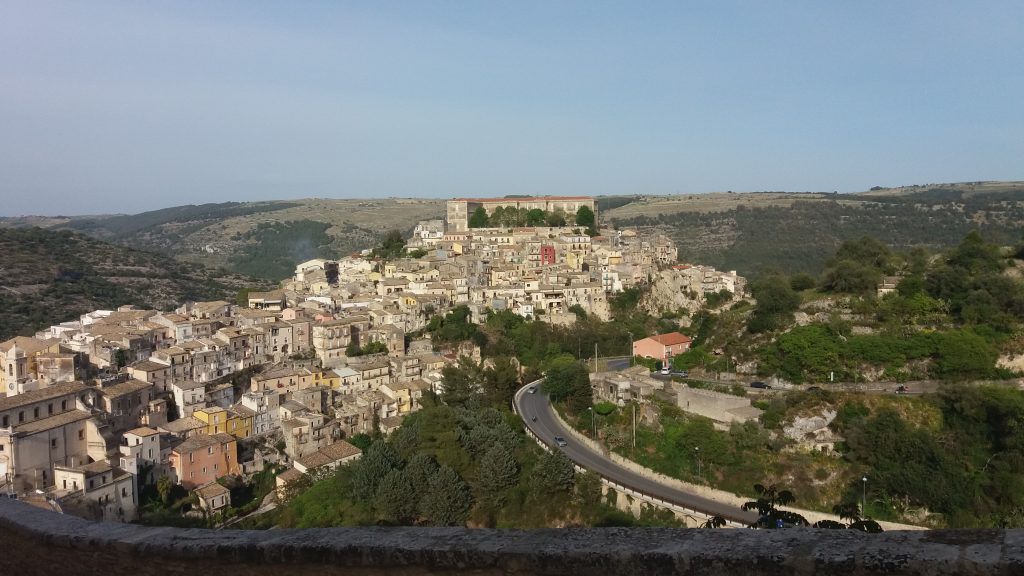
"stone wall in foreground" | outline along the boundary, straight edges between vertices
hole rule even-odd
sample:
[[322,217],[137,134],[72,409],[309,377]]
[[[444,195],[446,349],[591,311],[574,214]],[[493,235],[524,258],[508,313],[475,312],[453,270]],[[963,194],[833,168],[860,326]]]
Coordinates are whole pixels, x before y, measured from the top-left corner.
[[1024,574],[1024,530],[990,530],[863,533],[807,529],[769,531],[678,529],[547,529],[526,531],[449,528],[341,528],[301,530],[231,531],[141,527],[133,525],[93,523],[0,497],[0,574],[23,576],[45,575],[170,576],[179,574],[284,575],[555,574],[581,574],[587,576],[611,574],[778,575],[831,574],[849,576],[866,574],[961,575]]

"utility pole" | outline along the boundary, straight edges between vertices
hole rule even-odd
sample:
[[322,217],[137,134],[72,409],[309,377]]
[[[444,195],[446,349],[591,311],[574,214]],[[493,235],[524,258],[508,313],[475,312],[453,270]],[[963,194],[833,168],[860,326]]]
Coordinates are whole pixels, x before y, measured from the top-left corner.
[[633,433],[632,444],[633,449],[637,448],[636,447],[636,405],[634,402],[633,407],[633,425],[632,429]]
[[863,488],[862,493],[862,506],[861,515],[866,517],[866,487],[867,477],[863,475],[862,480],[862,484]]

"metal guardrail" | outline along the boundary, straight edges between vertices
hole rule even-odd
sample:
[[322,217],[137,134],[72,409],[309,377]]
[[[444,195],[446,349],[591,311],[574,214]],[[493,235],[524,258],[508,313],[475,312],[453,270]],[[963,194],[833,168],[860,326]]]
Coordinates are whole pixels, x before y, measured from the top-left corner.
[[[691,517],[697,516],[707,518],[714,516],[719,516],[726,520],[728,526],[739,528],[746,528],[750,525],[748,521],[737,516],[716,514],[687,507],[650,494],[641,489],[610,479],[594,471],[600,478],[602,483],[620,492],[628,495]],[[518,399],[529,387],[539,385],[544,379],[539,379],[521,387],[514,396],[512,402],[512,408],[514,413],[522,417],[518,409]],[[550,452],[556,448],[544,441],[531,430],[524,419],[524,426],[526,433],[545,450]],[[577,471],[584,472],[589,471],[573,461],[573,466]]]

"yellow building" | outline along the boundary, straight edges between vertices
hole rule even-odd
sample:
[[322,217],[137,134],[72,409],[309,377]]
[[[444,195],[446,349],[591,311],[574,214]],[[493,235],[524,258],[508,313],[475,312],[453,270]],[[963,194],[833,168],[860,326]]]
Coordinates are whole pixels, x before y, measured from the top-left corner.
[[313,372],[313,387],[321,386],[328,387],[335,389],[340,388],[342,381],[341,377],[334,370],[324,370],[323,371]]
[[195,411],[192,416],[204,423],[206,428],[200,432],[210,435],[221,433],[226,433],[238,438],[249,438],[253,432],[253,411],[241,406],[229,409],[214,406],[200,409]]

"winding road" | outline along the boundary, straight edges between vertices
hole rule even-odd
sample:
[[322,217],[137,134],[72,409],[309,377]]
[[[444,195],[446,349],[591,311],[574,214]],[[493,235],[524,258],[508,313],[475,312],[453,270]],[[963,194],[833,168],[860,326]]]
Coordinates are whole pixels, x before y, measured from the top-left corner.
[[[553,413],[553,409],[546,394],[541,393],[539,380],[520,388],[514,396],[515,407],[527,427],[550,448],[562,450],[569,459],[578,465],[622,486],[676,505],[710,515],[717,515],[731,521],[749,525],[757,519],[757,514],[742,511],[738,507],[705,498],[656,481],[623,467],[604,455],[577,441],[561,424]],[[554,440],[555,435],[563,437],[568,445],[559,448]],[[530,389],[536,387],[536,393],[530,393]]]

